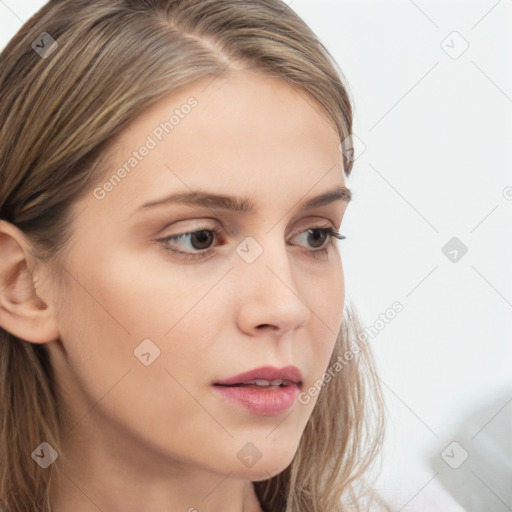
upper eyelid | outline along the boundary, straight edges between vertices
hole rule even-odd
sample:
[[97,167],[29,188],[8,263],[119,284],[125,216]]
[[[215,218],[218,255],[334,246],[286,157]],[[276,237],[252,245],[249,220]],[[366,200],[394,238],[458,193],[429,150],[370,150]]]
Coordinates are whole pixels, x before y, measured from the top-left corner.
[[[186,235],[194,233],[198,231],[209,230],[226,231],[229,235],[233,235],[233,230],[227,227],[225,223],[218,219],[203,218],[203,220],[187,219],[183,219],[183,223],[189,221],[196,222],[196,227],[185,228],[175,233],[169,235],[164,238],[166,238],[183,235]],[[324,217],[323,218],[319,218],[305,222],[303,227],[292,230],[298,234],[299,234],[315,227],[322,228],[326,228],[330,227],[335,230],[339,229],[336,222]]]
[[[168,242],[172,239],[177,239],[188,236],[200,231],[210,231],[217,235],[224,236],[220,229],[216,226],[198,226],[200,227],[184,231],[174,234],[169,235],[159,239],[159,241]],[[290,237],[292,238],[301,235],[312,229],[332,230],[336,232],[337,229],[332,222],[325,220],[330,224],[326,225],[314,224],[308,227],[305,227],[298,230]],[[205,250],[210,250],[210,248]]]

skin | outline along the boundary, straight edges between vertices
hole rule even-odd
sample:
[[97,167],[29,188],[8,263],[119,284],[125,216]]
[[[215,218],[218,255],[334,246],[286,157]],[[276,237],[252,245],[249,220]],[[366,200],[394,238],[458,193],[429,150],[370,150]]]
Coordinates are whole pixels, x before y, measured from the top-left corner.
[[[256,72],[232,71],[211,82],[211,77],[173,92],[133,120],[118,138],[107,180],[172,112],[194,95],[199,104],[134,169],[101,200],[88,192],[72,206],[77,215],[59,286],[49,278],[46,266],[32,261],[29,241],[12,225],[0,222],[0,269],[5,292],[0,295],[0,323],[5,329],[30,342],[46,344],[63,396],[60,408],[66,420],[62,450],[57,461],[65,476],[56,480],[51,498],[55,512],[140,511],[261,512],[252,482],[267,479],[289,466],[317,398],[274,416],[256,415],[213,394],[211,383],[263,365],[299,367],[305,391],[326,371],[342,319],[344,300],[343,267],[335,238],[324,256],[313,256],[320,243],[306,231],[319,226],[339,229],[347,204],[340,200],[306,211],[300,209],[300,202],[345,183],[337,132],[320,106],[307,93],[279,79]],[[142,204],[192,189],[248,197],[258,205],[252,214],[196,206],[168,205],[137,213]],[[188,260],[165,249],[161,238],[216,227],[221,230],[221,237],[194,246],[190,236],[167,243],[175,249],[189,252],[214,251],[205,259]],[[147,337],[160,349],[160,355],[147,367],[133,354],[136,347]],[[264,250],[254,262],[248,264],[234,250],[250,235]],[[257,446],[262,458],[249,469],[236,455],[249,442]]]

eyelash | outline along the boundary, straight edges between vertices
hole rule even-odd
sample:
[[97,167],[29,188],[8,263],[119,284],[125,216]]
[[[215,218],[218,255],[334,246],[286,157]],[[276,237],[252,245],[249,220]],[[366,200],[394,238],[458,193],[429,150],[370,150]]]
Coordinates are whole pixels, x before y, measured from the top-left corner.
[[[169,252],[177,254],[188,260],[207,259],[214,250],[212,249],[206,249],[200,252],[190,253],[173,249],[164,243],[166,242],[173,241],[186,236],[205,231],[214,233],[216,237],[221,237],[222,233],[216,228],[198,229],[193,231],[172,236],[159,240],[162,244],[164,249]],[[326,233],[329,237],[327,245],[320,249],[316,249],[305,251],[311,253],[315,257],[320,258],[326,256],[330,247],[334,244],[334,238],[341,240],[347,238],[331,227],[313,227],[300,233],[301,234],[309,231],[316,230]]]

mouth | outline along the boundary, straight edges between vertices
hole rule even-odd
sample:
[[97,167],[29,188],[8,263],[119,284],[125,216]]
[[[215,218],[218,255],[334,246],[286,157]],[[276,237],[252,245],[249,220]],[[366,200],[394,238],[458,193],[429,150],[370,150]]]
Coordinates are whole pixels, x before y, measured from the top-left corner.
[[282,368],[278,368],[270,366],[265,366],[257,368],[251,370],[223,380],[212,383],[218,386],[258,386],[262,388],[279,388],[294,385],[302,388],[302,375],[299,369],[294,366],[290,365]]
[[214,385],[218,386],[231,387],[251,387],[272,390],[274,390],[293,385],[297,386],[302,389],[302,381],[296,382],[291,381],[286,379],[276,379],[271,381],[266,379],[255,379],[249,381],[240,383],[232,384],[223,384],[215,383]]
[[267,366],[255,369],[224,380],[213,383],[213,388],[222,399],[253,414],[265,416],[274,416],[283,413],[292,407],[295,403],[302,387],[302,376],[299,370],[293,366],[289,366],[280,369]]

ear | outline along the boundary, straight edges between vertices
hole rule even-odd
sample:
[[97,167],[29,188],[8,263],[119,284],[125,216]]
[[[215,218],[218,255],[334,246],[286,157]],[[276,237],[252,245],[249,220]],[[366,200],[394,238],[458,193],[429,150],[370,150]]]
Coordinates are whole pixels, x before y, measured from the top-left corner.
[[0,326],[15,336],[23,340],[34,343],[44,343],[56,340],[59,336],[58,326],[54,314],[54,308],[36,293],[37,283],[35,278],[34,264],[35,258],[32,254],[30,242],[22,231],[12,224],[0,219]]

